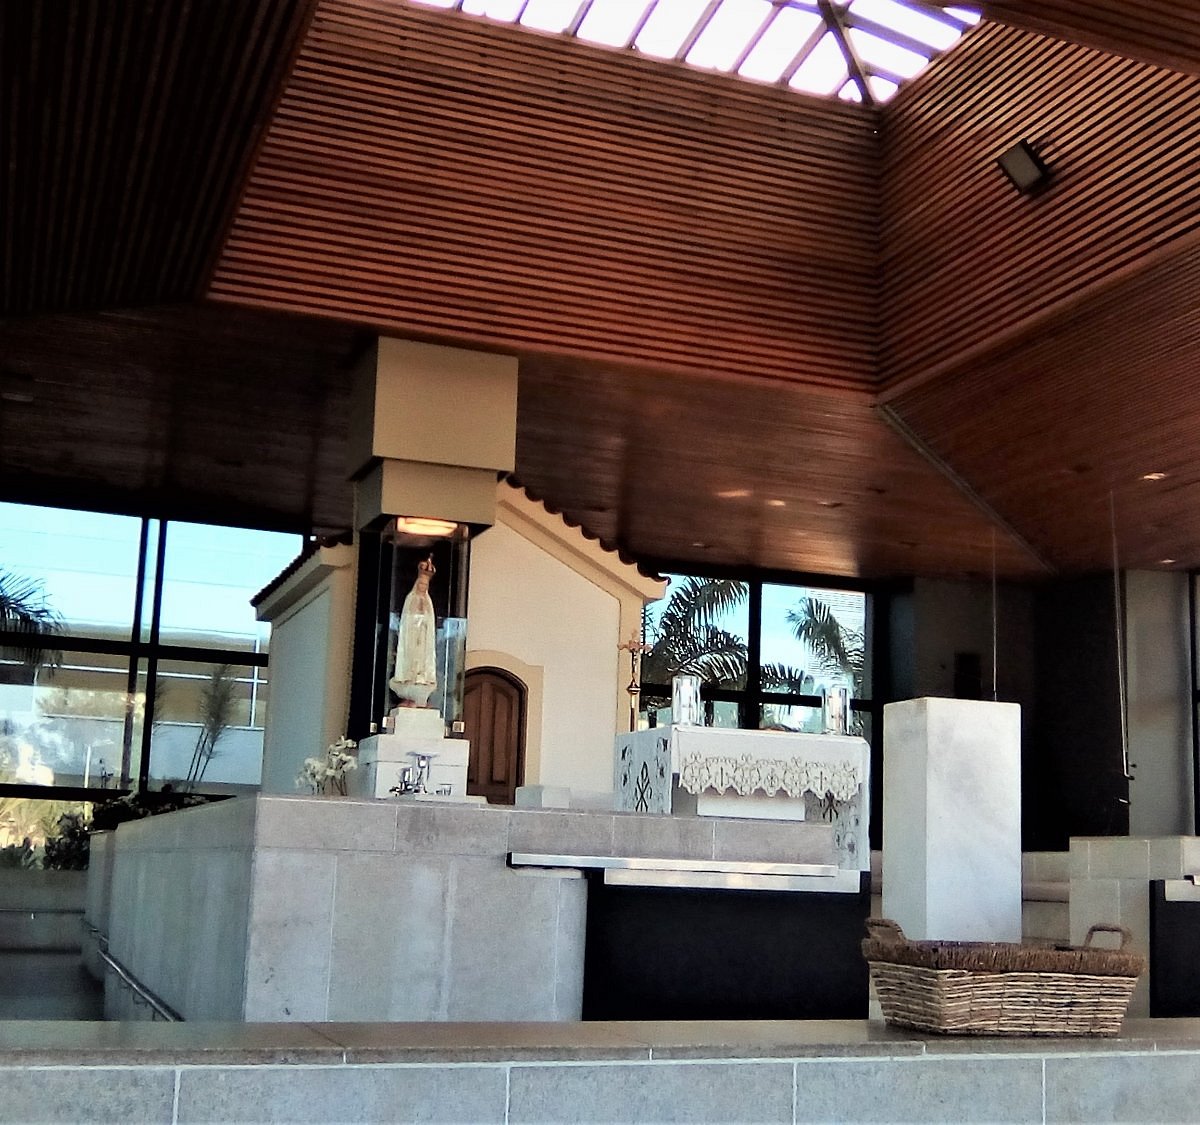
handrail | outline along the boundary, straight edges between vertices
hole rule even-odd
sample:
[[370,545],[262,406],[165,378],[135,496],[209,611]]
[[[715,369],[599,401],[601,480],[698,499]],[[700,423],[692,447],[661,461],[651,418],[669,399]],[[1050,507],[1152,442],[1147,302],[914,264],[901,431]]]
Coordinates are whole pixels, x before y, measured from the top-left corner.
[[165,1022],[184,1022],[184,1017],[163,1001],[144,985],[108,952],[108,938],[95,926],[84,919],[82,925],[96,941],[96,951],[105,964],[134,995],[135,999],[147,1005]]

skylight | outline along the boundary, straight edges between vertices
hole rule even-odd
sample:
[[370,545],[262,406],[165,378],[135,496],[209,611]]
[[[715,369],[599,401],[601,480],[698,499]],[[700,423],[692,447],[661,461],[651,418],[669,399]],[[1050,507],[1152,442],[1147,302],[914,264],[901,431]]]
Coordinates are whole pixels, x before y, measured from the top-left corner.
[[605,47],[630,50],[656,59],[674,61],[751,80],[786,86],[810,94],[876,104],[887,102],[903,82],[915,77],[935,57],[950,48],[981,17],[972,10],[920,0],[410,0],[417,5],[452,10],[545,33],[560,34]]

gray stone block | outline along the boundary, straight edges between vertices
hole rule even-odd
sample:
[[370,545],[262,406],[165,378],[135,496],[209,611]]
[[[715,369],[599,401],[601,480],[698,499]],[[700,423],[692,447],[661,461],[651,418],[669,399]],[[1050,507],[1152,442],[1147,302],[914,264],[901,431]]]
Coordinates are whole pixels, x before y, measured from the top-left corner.
[[278,848],[394,852],[396,839],[397,807],[393,802],[339,798],[314,798],[259,797],[255,843],[261,848]]
[[718,860],[837,864],[832,825],[804,822],[786,822],[714,818],[714,857]]
[[59,1122],[118,1123],[125,1125],[144,1123],[171,1123],[173,1119],[175,1073],[169,1068],[139,1069],[109,1068],[32,1069],[0,1067],[0,1122],[41,1123]]
[[451,867],[448,1000],[445,1018],[452,1020],[534,1020],[554,1018],[554,1006],[557,924],[561,878],[525,875],[508,869],[497,871],[484,861],[456,859]]
[[739,1123],[792,1122],[793,1067],[786,1063],[706,1064],[652,1063],[644,1064],[514,1066],[511,1071],[508,1121],[512,1123],[661,1123]]
[[508,809],[475,805],[430,805],[411,804],[397,806],[397,824],[396,851],[403,853],[432,853],[455,855],[503,857],[507,847],[509,815]]
[[977,1058],[923,1058],[919,1057],[845,1061],[830,1059],[801,1060],[796,1063],[796,1122],[936,1122],[959,1123],[1042,1122],[1042,1060],[1035,1057],[993,1057],[984,1062]]
[[324,1020],[327,1014],[336,855],[332,852],[279,852],[261,849],[255,855],[247,959],[244,1019],[251,1020]]
[[181,1071],[177,1122],[181,1125],[193,1122],[377,1123],[392,1122],[500,1123],[505,1121],[505,1069],[501,1066],[413,1067],[344,1065],[324,1068],[256,1067],[239,1069],[193,1068]]
[[619,815],[614,816],[614,831],[613,854],[625,856],[659,858],[712,859],[714,852],[714,818],[634,815]]
[[1048,1058],[1045,1063],[1046,1103],[1045,1121],[1049,1123],[1156,1122],[1181,1122],[1197,1120],[1197,1077],[1200,1073],[1200,1054],[1195,1051],[1132,1055],[1098,1054],[1081,1057]]
[[614,819],[612,814],[577,811],[563,812],[529,809],[512,809],[510,813],[508,851],[540,854],[613,855]]
[[582,1019],[582,1002],[586,929],[587,883],[584,879],[562,879],[557,881],[559,898],[556,943],[556,960],[554,968],[554,989],[551,1019],[576,1021]]
[[338,859],[327,1019],[349,1021],[416,1021],[445,1019],[445,989],[447,906],[449,883],[449,860],[400,856],[342,854]]

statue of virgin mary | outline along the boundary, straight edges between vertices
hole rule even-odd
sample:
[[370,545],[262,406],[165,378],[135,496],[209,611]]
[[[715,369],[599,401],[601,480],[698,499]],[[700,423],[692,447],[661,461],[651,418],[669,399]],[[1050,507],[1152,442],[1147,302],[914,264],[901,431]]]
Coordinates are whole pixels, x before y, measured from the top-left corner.
[[430,582],[435,572],[432,555],[419,563],[417,576],[412,588],[405,598],[401,611],[394,674],[388,685],[403,706],[424,707],[437,686],[436,663],[436,621],[433,604],[428,591]]

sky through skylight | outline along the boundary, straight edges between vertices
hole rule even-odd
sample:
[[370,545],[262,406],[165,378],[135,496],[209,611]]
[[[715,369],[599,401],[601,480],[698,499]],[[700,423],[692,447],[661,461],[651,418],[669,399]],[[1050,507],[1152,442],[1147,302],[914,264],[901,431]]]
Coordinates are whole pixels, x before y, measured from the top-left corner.
[[787,86],[804,93],[883,104],[904,82],[916,76],[932,59],[950,48],[980,17],[975,11],[918,0],[409,0],[421,6],[452,10],[545,33],[561,34],[603,47],[631,50],[652,58],[674,61],[751,80]]

